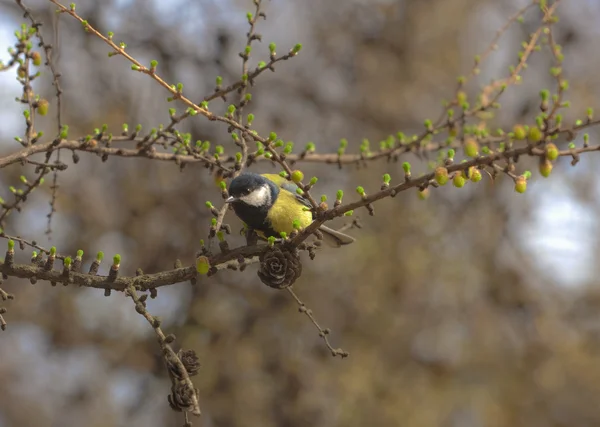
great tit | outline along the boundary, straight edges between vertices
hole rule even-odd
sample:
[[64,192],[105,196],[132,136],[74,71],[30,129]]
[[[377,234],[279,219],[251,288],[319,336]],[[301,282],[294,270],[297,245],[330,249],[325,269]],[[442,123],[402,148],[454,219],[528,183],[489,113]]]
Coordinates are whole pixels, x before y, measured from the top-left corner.
[[[269,174],[243,173],[231,181],[228,192],[230,196],[226,199],[226,203],[231,203],[236,214],[248,227],[254,230],[262,237],[280,237],[281,231],[290,234],[293,230],[293,221],[298,220],[302,228],[309,226],[313,220],[313,215],[310,210],[305,209],[311,207],[310,202],[296,192],[298,186],[277,174]],[[356,240],[352,237],[322,225],[318,228],[323,234],[324,240],[331,245],[336,247],[349,244]]]

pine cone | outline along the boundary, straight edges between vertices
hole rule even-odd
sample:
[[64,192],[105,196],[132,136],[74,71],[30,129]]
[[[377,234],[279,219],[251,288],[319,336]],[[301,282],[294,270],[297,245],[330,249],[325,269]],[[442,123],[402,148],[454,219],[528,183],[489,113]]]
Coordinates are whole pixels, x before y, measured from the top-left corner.
[[200,366],[197,355],[194,350],[179,350],[178,355],[187,372],[189,376],[193,376],[197,374],[199,370]]
[[258,275],[262,282],[268,286],[277,289],[283,289],[291,285],[300,277],[302,270],[302,265],[299,259],[297,252],[288,250],[276,246],[267,249],[259,256],[260,264]]

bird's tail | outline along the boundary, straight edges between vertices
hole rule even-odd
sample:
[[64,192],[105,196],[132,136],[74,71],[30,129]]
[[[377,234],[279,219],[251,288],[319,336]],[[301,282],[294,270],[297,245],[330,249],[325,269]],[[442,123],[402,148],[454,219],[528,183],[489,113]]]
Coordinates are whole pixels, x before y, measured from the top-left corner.
[[323,234],[323,241],[327,243],[330,246],[335,247],[339,247],[343,245],[347,245],[352,243],[356,240],[350,236],[327,227],[322,225],[318,228]]

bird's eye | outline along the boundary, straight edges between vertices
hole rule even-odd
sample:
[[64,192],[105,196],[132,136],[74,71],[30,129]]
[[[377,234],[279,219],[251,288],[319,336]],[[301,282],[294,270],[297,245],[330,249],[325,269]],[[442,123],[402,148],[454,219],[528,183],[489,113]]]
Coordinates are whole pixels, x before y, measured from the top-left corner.
[[250,194],[251,191],[250,188],[246,188],[244,191],[245,194]]

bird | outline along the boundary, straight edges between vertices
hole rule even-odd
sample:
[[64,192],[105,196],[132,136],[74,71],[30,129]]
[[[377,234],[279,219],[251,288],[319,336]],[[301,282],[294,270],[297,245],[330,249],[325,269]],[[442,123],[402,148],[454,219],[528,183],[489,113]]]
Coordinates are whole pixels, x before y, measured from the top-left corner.
[[[289,234],[294,230],[293,221],[298,219],[301,228],[307,228],[314,220],[313,214],[308,208],[312,207],[307,199],[296,192],[298,186],[280,175],[274,174],[261,174],[246,172],[237,176],[231,181],[228,191],[229,197],[224,201],[232,206],[235,213],[248,227],[256,231],[258,235],[265,238],[272,237],[280,237],[282,232]],[[336,247],[353,243],[355,238],[322,225],[318,228],[323,233],[323,240],[331,246]]]

